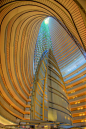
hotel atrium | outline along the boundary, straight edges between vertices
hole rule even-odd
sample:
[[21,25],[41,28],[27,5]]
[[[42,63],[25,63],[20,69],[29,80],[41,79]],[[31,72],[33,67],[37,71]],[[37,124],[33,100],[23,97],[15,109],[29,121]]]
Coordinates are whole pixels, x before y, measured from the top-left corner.
[[1,0],[0,7],[0,33],[0,95],[0,129],[7,129],[16,128],[14,129],[25,128],[27,129],[32,128],[44,128],[48,129],[52,128],[57,128],[61,129],[66,128],[79,128],[86,129],[86,0]]

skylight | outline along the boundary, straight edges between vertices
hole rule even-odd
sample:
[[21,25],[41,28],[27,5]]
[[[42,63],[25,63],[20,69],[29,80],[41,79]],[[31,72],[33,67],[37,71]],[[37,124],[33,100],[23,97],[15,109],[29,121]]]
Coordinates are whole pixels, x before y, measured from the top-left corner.
[[49,17],[44,20],[45,24],[48,24],[49,22]]

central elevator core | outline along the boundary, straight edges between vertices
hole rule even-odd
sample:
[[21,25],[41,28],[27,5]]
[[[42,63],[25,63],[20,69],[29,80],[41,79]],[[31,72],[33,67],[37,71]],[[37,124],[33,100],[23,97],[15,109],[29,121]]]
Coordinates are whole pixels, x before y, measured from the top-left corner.
[[49,51],[47,50],[44,51],[38,63],[38,65],[36,70],[34,79],[32,95],[31,104],[31,120],[35,120],[52,121],[57,121],[57,122],[71,125],[72,123],[72,118],[70,110],[70,108],[66,93],[64,83],[60,70],[53,54],[50,48]]

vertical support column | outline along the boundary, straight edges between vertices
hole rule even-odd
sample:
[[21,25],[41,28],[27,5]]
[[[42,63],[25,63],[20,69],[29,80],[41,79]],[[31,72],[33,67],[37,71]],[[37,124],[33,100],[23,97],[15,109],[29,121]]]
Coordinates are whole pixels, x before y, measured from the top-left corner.
[[45,72],[44,84],[43,97],[43,106],[42,110],[43,110],[42,112],[43,116],[42,120],[44,120],[44,102],[45,92],[45,88],[46,82],[47,72],[47,68]]
[[[36,101],[35,103],[36,99],[36,92],[35,90],[34,92],[34,113],[33,111],[34,115],[33,113],[34,117],[33,117],[35,120],[35,105]],[[37,82],[35,82],[35,86],[37,87]],[[36,90],[36,88],[34,89]]]

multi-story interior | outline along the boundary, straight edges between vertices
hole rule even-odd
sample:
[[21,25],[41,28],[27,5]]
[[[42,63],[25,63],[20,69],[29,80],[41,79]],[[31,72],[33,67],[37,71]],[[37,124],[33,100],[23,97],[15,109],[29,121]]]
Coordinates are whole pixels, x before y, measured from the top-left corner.
[[0,17],[1,28],[0,41],[0,99],[0,125],[4,125],[15,124],[22,120],[30,120],[31,106],[31,98],[33,86],[33,82],[35,74],[36,69],[41,56],[44,51],[51,49],[59,67],[66,87],[66,92],[68,95],[69,102],[71,107],[71,111],[73,120],[73,126],[86,127],[86,0],[23,0],[1,0],[0,9],[1,12]]

